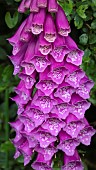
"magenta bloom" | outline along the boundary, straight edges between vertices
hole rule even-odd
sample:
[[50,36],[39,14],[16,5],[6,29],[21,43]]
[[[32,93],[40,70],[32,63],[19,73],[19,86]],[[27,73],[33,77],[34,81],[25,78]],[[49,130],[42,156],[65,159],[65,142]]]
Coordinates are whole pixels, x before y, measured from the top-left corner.
[[[15,147],[16,151],[14,157],[16,159],[22,154],[24,158],[24,165],[27,165],[32,159],[32,163],[31,167],[35,170],[53,170],[54,160],[56,156],[58,160],[58,152],[64,152],[64,161],[62,164],[61,170],[84,170],[80,158],[76,149],[81,143],[85,145],[89,145],[91,141],[91,138],[96,132],[89,124],[85,118],[85,112],[89,108],[91,104],[86,100],[90,98],[90,91],[94,85],[93,81],[88,78],[85,73],[80,67],[84,53],[77,45],[74,41],[69,35],[71,29],[65,13],[56,0],[22,0],[18,10],[22,13],[30,9],[30,13],[26,19],[23,22],[17,31],[12,37],[8,39],[9,43],[13,46],[12,56],[9,57],[11,61],[14,66],[14,75],[18,74],[20,81],[17,87],[13,88],[17,96],[10,98],[17,103],[18,108],[17,112],[18,116],[15,122],[10,123],[11,127],[15,130],[16,134],[15,138],[11,140]],[[36,156],[33,162],[33,154],[37,155]]]
[[59,34],[63,36],[68,36],[68,35],[71,31],[70,26],[68,22],[67,18],[62,8],[59,6],[58,8],[58,12],[56,14],[56,23],[57,29]]

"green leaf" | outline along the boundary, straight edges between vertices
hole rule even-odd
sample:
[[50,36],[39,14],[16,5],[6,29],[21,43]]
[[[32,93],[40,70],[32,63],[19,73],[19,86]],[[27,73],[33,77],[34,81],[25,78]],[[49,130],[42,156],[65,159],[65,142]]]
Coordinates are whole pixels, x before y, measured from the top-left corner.
[[11,65],[9,65],[5,67],[3,73],[2,72],[2,77],[4,82],[8,82],[6,81],[10,82],[10,78],[12,77],[13,70],[13,66]]
[[90,34],[89,37],[89,44],[93,44],[96,43],[96,34]]
[[80,44],[85,45],[87,44],[88,40],[88,35],[86,34],[82,34],[79,38],[79,40]]
[[13,15],[13,16],[12,18],[10,12],[7,12],[5,16],[5,21],[8,27],[11,29],[15,27],[18,21],[18,12],[16,11]]
[[96,7],[96,0],[92,0],[92,2]]
[[14,146],[13,145],[10,141],[6,141],[6,142],[1,144],[0,149],[1,152],[10,152],[10,150],[14,150]]
[[92,24],[91,22],[91,27],[92,29],[96,29],[96,18],[95,20],[93,20]]
[[88,5],[80,5],[77,10],[76,10],[79,16],[84,19],[87,17],[85,13],[85,12],[88,7]]
[[67,16],[71,14],[72,13],[73,5],[73,4],[72,0],[68,0],[67,2],[65,1],[62,3],[60,3],[62,7],[63,8],[65,13]]
[[0,47],[0,58],[1,60],[5,60],[7,58],[7,54],[5,50],[6,49],[4,49]]
[[20,2],[22,0],[13,0],[16,2]]
[[78,29],[82,28],[83,24],[83,20],[84,19],[80,18],[77,14],[74,19],[74,23],[77,28]]

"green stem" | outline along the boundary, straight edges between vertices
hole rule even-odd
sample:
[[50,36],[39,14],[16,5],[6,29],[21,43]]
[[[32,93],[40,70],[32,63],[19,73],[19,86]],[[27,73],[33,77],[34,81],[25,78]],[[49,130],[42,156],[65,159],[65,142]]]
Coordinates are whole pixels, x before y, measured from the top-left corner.
[[[9,119],[9,91],[10,90],[6,89],[5,94],[5,140],[8,141],[9,139],[9,123],[8,125]],[[8,152],[6,152],[6,170],[7,170],[9,166],[8,163]]]

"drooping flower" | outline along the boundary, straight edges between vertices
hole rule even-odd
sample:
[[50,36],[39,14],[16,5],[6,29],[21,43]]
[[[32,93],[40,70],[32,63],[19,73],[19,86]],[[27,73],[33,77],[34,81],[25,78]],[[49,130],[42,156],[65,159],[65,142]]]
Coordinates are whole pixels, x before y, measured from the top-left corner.
[[66,156],[68,155],[64,154],[64,166],[62,166],[61,170],[76,170],[74,169],[80,170],[84,170],[84,168],[81,161],[79,156],[77,150],[76,150],[73,156]]
[[56,26],[59,34],[63,36],[68,36],[68,35],[71,31],[70,26],[68,22],[67,18],[62,8],[59,6],[58,8],[58,12],[56,14]]
[[84,71],[80,68],[84,52],[80,49],[78,47],[74,41],[69,35],[70,31],[71,31],[69,23],[65,14],[62,8],[58,5],[57,0],[22,0],[20,5],[18,11],[23,12],[30,8],[31,13],[28,16],[23,22],[14,36],[8,39],[8,40],[13,47],[12,56],[8,58],[10,58],[14,66],[14,74],[19,74],[20,82],[18,86],[14,90],[17,95],[11,99],[15,101],[18,107],[17,113],[18,117],[15,122],[9,123],[15,131],[16,135],[12,142],[16,148],[16,152],[14,156],[15,159],[22,155],[23,155],[24,159],[24,165],[27,165],[30,161],[34,152],[37,154],[37,158],[35,160],[31,165],[34,170],[51,170],[54,163],[55,156],[58,156],[57,152],[61,149],[64,153],[64,164],[61,168],[61,170],[84,170],[79,156],[76,150],[77,146],[81,143],[88,145],[90,144],[91,138],[96,132],[93,127],[89,125],[86,119],[84,118],[86,110],[90,107],[90,103],[85,99],[89,99],[90,91],[94,84],[91,80],[89,80]]

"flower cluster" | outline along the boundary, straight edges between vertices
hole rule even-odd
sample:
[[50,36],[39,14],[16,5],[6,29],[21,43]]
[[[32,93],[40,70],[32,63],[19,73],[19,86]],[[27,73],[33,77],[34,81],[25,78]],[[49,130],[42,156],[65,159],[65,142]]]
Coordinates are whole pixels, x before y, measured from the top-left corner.
[[16,152],[14,158],[18,158],[22,153],[24,157],[24,165],[27,165],[30,161],[32,156],[36,151],[37,155],[36,160],[32,164],[32,168],[36,170],[52,170],[53,161],[56,154],[59,150],[64,151],[64,161],[61,170],[84,170],[79,156],[76,147],[81,143],[85,145],[90,145],[91,137],[95,134],[95,130],[88,123],[84,116],[86,110],[90,107],[90,103],[86,100],[90,97],[89,95],[90,91],[94,84],[91,80],[90,81],[84,72],[80,67],[82,60],[84,52],[80,50],[69,34],[71,30],[68,21],[64,12],[57,2],[56,0],[22,0],[22,1],[18,9],[20,13],[21,12],[25,12],[29,7],[31,12],[29,15],[23,22],[17,31],[14,36],[8,39],[9,43],[13,46],[12,56],[9,57],[12,62],[14,66],[14,75],[18,74],[20,81],[19,85],[16,87],[14,89],[17,95],[11,99],[15,101],[18,106],[18,117],[16,121],[9,124],[16,130],[16,137],[12,141],[16,149]]

